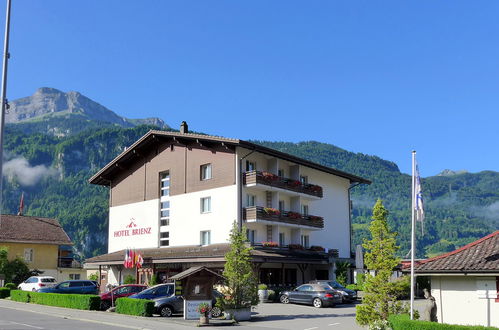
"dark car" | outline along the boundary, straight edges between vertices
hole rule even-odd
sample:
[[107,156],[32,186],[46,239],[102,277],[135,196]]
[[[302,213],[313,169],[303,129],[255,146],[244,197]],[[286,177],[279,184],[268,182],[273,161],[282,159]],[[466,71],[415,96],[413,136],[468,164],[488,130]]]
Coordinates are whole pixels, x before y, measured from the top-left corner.
[[40,289],[36,292],[55,293],[78,294],[92,294],[97,295],[99,292],[99,288],[94,281],[86,280],[71,280],[69,281],[65,281],[60,283],[53,287],[43,288]]
[[174,285],[173,283],[170,283],[166,284],[160,284],[144,290],[138,293],[129,296],[129,298],[142,299],[148,299],[152,300],[157,298],[170,296],[174,294]]
[[332,289],[329,285],[315,284],[304,284],[291,291],[286,291],[281,294],[280,299],[281,303],[290,303],[309,304],[315,307],[319,308],[327,306],[331,306],[332,307],[336,304],[341,303],[341,294],[335,290]]
[[[176,296],[172,295],[172,296],[154,299],[155,305],[155,313],[160,315],[164,317],[169,317],[175,314],[179,314],[183,313],[184,309],[184,299],[180,296]],[[215,306],[217,297],[222,297],[222,295],[219,291],[213,290],[213,295],[212,306],[211,315],[213,317],[220,317],[222,314],[222,309],[216,306]]]
[[357,300],[357,295],[356,291],[348,289],[347,289],[337,282],[336,281],[320,280],[317,280],[309,282],[312,283],[328,285],[332,288],[340,292],[342,296],[342,303],[349,303],[353,302]]
[[125,284],[127,285],[122,285],[115,288],[107,292],[100,294],[101,300],[101,309],[106,310],[114,304],[117,298],[126,297],[140,292],[146,289],[148,286],[141,284]]

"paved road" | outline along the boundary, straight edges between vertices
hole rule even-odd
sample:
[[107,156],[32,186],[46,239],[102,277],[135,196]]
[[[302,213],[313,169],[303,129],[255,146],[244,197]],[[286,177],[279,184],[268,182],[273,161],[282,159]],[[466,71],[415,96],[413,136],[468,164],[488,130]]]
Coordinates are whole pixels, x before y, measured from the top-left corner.
[[[58,330],[67,330],[90,329],[94,330],[115,329],[187,329],[197,327],[197,321],[185,321],[180,317],[166,318],[158,317],[146,318],[94,311],[83,311],[38,305],[21,303],[0,299],[0,330],[31,330],[35,329]],[[241,329],[263,329],[314,330],[327,329],[331,330],[346,329],[363,329],[355,324],[355,305],[344,305],[333,308],[323,308],[319,309],[307,306],[288,304],[262,304],[253,310],[252,322],[241,322],[236,328]],[[227,329],[227,327],[213,326],[210,329]]]

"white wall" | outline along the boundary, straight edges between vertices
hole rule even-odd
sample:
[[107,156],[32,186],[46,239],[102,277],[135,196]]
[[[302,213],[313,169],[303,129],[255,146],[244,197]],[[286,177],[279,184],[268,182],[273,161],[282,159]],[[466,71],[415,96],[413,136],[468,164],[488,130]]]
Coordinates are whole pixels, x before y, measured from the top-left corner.
[[[237,218],[237,193],[236,185],[232,185],[203,191],[173,196],[170,197],[170,224],[169,228],[170,234],[170,246],[193,245],[200,244],[200,231],[211,230],[211,243],[227,243],[232,224]],[[211,213],[200,214],[200,199],[203,197],[211,197]]]
[[110,253],[128,248],[136,249],[158,247],[159,215],[159,200],[155,199],[146,201],[118,206],[110,207],[109,216],[109,232],[108,253]]
[[[497,296],[496,289],[496,277],[464,276],[431,276],[432,297],[434,295],[437,306],[437,312],[438,322],[443,323],[465,325],[478,325],[499,327],[499,303],[494,301]],[[486,299],[485,288],[489,288],[489,298]]]

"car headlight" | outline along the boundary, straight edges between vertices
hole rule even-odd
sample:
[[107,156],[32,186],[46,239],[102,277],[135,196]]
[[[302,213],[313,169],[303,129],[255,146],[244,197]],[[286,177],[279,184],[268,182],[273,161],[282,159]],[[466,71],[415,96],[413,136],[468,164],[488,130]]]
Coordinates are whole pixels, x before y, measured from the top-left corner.
[[344,291],[339,291],[342,295],[347,296],[348,296],[348,293]]

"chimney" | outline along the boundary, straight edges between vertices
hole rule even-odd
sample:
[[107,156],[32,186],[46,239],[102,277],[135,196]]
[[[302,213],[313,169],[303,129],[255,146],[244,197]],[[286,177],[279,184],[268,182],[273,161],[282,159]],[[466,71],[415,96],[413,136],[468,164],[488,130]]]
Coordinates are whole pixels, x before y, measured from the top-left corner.
[[186,121],[182,121],[181,125],[180,126],[180,133],[186,134],[187,132],[188,134],[188,123],[187,125]]

